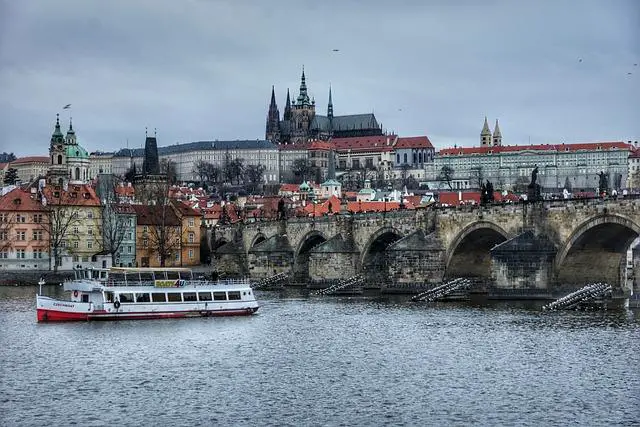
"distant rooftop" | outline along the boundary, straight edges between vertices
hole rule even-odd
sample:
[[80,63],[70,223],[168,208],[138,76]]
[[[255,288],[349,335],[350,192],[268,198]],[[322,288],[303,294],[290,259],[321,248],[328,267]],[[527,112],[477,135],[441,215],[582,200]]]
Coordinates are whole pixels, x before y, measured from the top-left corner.
[[[268,149],[277,150],[277,145],[267,140],[236,140],[232,141],[200,141],[188,143],[171,145],[170,146],[158,147],[158,156],[170,154],[174,154],[202,150],[208,150],[257,149]],[[124,148],[116,152],[113,156],[120,157],[144,157],[144,148],[130,149]]]

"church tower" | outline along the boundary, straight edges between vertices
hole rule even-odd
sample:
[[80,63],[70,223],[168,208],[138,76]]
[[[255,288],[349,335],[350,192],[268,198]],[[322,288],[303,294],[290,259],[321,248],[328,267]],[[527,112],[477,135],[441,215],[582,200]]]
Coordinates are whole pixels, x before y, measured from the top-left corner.
[[487,117],[485,116],[484,124],[480,135],[481,137],[481,146],[490,146],[492,142],[492,133],[488,125]]
[[291,120],[292,115],[291,110],[291,105],[290,94],[289,89],[287,89],[287,93],[285,109],[284,111],[283,118],[284,121],[288,121]]
[[310,99],[308,95],[304,70],[303,67],[301,79],[300,91],[292,110],[292,139],[294,143],[306,141],[312,120],[315,116],[315,101]]
[[276,103],[274,87],[272,85],[272,91],[270,103],[267,117],[265,139],[271,141],[280,141],[280,120],[279,111]]
[[56,123],[51,137],[49,150],[50,164],[49,170],[47,174],[47,182],[52,185],[58,185],[62,186],[68,183],[69,175],[67,168],[67,162],[65,146],[65,138],[61,131],[59,120],[59,113],[56,116]]
[[493,133],[493,145],[496,146],[501,146],[502,144],[502,137],[499,126],[498,121],[498,119],[496,119],[495,127]]

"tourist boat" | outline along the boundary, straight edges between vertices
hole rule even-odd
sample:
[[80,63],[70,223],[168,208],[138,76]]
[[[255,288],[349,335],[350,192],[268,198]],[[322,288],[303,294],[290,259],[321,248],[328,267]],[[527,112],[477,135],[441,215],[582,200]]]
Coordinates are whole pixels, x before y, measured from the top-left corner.
[[83,269],[75,270],[75,279],[63,283],[64,289],[70,293],[69,300],[60,300],[42,295],[42,279],[37,297],[37,322],[60,321],[146,319],[192,317],[250,315],[254,313],[260,308],[248,280],[231,280],[211,281],[195,279],[191,270],[184,268],[112,268],[108,270],[100,269]]

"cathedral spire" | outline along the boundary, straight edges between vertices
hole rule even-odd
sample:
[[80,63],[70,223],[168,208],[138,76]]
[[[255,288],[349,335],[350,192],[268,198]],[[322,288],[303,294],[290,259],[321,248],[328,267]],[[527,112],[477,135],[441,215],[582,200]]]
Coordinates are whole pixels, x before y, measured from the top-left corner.
[[291,105],[290,94],[289,89],[287,89],[287,93],[286,102],[284,113],[283,120],[290,120],[291,118]]
[[483,146],[487,146],[491,145],[492,134],[490,129],[488,125],[488,121],[486,115],[485,117],[484,124],[480,135],[481,137],[481,145]]
[[329,97],[327,113],[327,117],[330,119],[334,118],[333,117],[333,110],[332,95],[331,86],[330,84],[329,91]]
[[266,124],[265,140],[275,141],[279,139],[279,124],[280,120],[279,111],[276,103],[275,96],[275,90],[273,85],[272,87],[272,91]]
[[304,105],[308,105],[310,104],[310,100],[307,91],[306,81],[304,69],[303,65],[301,79],[300,90],[299,95],[297,99],[297,105],[304,106]]

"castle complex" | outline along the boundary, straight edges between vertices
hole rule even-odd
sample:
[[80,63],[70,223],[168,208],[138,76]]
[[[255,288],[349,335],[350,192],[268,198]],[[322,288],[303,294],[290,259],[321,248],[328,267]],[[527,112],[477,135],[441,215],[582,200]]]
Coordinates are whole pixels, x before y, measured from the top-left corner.
[[382,127],[377,121],[373,113],[334,116],[331,88],[329,88],[329,96],[326,116],[316,114],[315,98],[309,98],[305,75],[303,68],[299,93],[295,103],[291,101],[288,89],[284,112],[281,121],[279,110],[275,98],[275,88],[273,87],[267,116],[265,138],[266,140],[278,143],[303,143],[314,139],[327,140],[331,137],[341,138],[350,137],[378,136],[383,134]]

